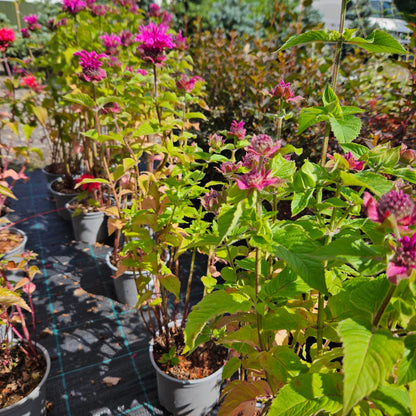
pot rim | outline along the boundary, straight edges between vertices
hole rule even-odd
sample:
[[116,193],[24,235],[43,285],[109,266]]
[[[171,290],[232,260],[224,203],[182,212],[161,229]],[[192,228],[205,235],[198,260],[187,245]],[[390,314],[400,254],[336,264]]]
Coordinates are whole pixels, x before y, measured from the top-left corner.
[[45,373],[38,385],[28,395],[12,405],[4,408],[0,409],[0,415],[3,414],[7,415],[8,411],[14,410],[25,404],[25,403],[33,398],[33,396],[37,395],[42,386],[44,385],[49,375],[51,367],[51,361],[49,353],[46,348],[41,345],[41,344],[37,342],[33,345],[42,353],[45,358],[46,364],[46,368]]
[[28,240],[27,234],[22,230],[16,227],[8,227],[4,229],[7,229],[13,232],[13,233],[22,235],[23,239],[21,243],[17,246],[11,250],[8,251],[4,253],[0,254],[0,260],[6,255],[15,251],[22,247],[26,247],[25,246]]
[[[89,216],[103,216],[105,215],[104,211],[94,211],[92,212],[88,212],[86,213],[82,212],[78,215]],[[75,211],[70,208],[69,209],[69,205],[73,203],[73,202],[77,200],[74,198],[65,204],[65,208],[70,212],[72,216]]]
[[75,196],[79,194],[76,192],[72,193],[62,193],[54,190],[52,187],[53,184],[61,180],[61,177],[58,177],[51,182],[47,184],[48,188],[48,189],[52,194],[62,196]]

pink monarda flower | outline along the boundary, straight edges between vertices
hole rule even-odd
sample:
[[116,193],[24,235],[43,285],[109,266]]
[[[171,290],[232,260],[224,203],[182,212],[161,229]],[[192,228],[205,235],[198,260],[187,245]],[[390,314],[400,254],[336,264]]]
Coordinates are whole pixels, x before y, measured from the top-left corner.
[[[100,185],[99,183],[86,183],[82,185],[81,184],[81,189],[88,192],[91,192],[95,190],[99,189]],[[88,174],[82,174],[80,178],[76,179],[76,182],[77,184],[81,182],[85,179],[94,179],[96,178],[92,175]]]
[[230,162],[222,162],[219,169],[218,167],[217,170],[225,176],[228,176],[234,173],[239,169],[240,165],[240,163],[234,164],[236,163]]
[[386,273],[388,279],[392,284],[397,285],[400,281],[404,279],[409,278],[413,271],[416,270],[416,233],[414,233],[409,239],[408,235],[398,239],[398,245],[396,248],[395,253],[393,259],[389,261]]
[[119,104],[114,102],[110,102],[110,103],[105,104],[103,108],[100,110],[101,114],[118,113],[120,112],[120,109]]
[[264,165],[259,173],[259,170],[254,169],[244,175],[236,176],[236,180],[238,188],[242,190],[249,190],[251,191],[255,189],[261,191],[268,186],[277,184],[280,182],[280,178],[269,177],[271,170],[265,172]]
[[268,159],[272,157],[277,151],[277,150],[281,148],[281,141],[274,142],[272,138],[266,134],[261,134],[257,135],[253,135],[250,146],[247,147],[247,152],[252,153],[260,157]]
[[63,0],[62,2],[63,10],[68,13],[74,15],[78,14],[81,11],[86,9],[87,7],[87,3],[82,0]]
[[29,32],[29,28],[22,28],[21,31],[22,38],[31,38],[31,36]]
[[175,37],[175,42],[176,48],[183,51],[184,50],[188,48],[187,44],[186,43],[187,40],[186,37],[183,37],[182,32],[179,30],[177,35]]
[[[364,168],[365,161],[362,161],[355,159],[351,152],[349,152],[341,157],[348,162],[348,166],[350,170],[353,170],[360,171]],[[335,164],[333,161],[335,160],[334,156],[330,154],[327,154],[328,159],[331,159],[326,166],[332,168]]]
[[190,78],[185,74],[186,75],[182,75],[181,79],[178,81],[176,81],[176,86],[178,89],[189,93],[194,89],[196,82],[202,80],[200,77],[196,76]]
[[281,79],[280,83],[270,90],[262,90],[265,94],[278,99],[282,99],[286,101],[287,102],[298,102],[303,98],[300,96],[295,96],[290,83],[286,83],[282,80]]
[[152,3],[149,8],[148,16],[155,17],[160,17],[161,15],[161,10],[160,6],[154,3]]
[[259,164],[259,156],[253,153],[245,153],[247,154],[243,157],[242,166],[250,170],[257,169]]
[[0,29],[0,52],[3,52],[7,50],[7,49],[10,45],[15,39],[15,34],[13,30],[5,27]]
[[230,129],[228,133],[231,135],[238,136],[236,137],[240,140],[244,139],[246,134],[246,130],[244,127],[244,121],[237,122],[236,120],[233,120],[231,124],[231,125]]
[[217,134],[218,133],[214,133],[210,135],[208,139],[209,146],[213,149],[218,150],[220,150],[224,143],[223,137]]
[[112,34],[108,34],[106,33],[103,35],[99,37],[103,40],[103,44],[108,55],[117,55],[119,52],[118,48],[121,44],[121,40],[120,36]]
[[201,200],[202,205],[206,210],[217,214],[223,200],[221,193],[213,189],[211,189]]
[[364,205],[364,209],[369,219],[375,222],[382,223],[391,215],[395,218],[399,227],[406,228],[410,225],[416,224],[416,205],[413,199],[401,190],[398,191],[392,190],[381,196],[377,203],[374,199],[368,192],[365,192],[363,197]]
[[89,82],[96,82],[100,81],[106,77],[106,71],[100,68],[103,64],[99,59],[108,56],[104,54],[98,54],[94,51],[90,52],[84,51],[76,52],[72,55],[80,57],[80,62],[79,62],[83,72],[77,75],[83,80]]
[[42,85],[38,84],[35,78],[32,74],[30,74],[21,79],[21,86],[25,87],[25,86],[29,88],[35,92],[38,93],[42,91],[44,87]]
[[155,64],[161,64],[167,58],[164,54],[165,49],[171,49],[175,47],[175,44],[171,35],[167,33],[168,27],[161,24],[158,25],[152,22],[145,26],[140,26],[140,33],[134,39],[142,44],[137,49],[142,59],[150,61]]
[[108,8],[106,5],[100,4],[93,4],[90,8],[90,13],[94,16],[104,16],[107,14]]
[[41,27],[37,20],[38,19],[38,15],[32,14],[33,15],[26,16],[22,19],[27,23],[29,31],[36,31],[40,29]]
[[127,30],[122,30],[119,35],[121,44],[123,47],[127,47],[131,45],[134,42],[132,33]]

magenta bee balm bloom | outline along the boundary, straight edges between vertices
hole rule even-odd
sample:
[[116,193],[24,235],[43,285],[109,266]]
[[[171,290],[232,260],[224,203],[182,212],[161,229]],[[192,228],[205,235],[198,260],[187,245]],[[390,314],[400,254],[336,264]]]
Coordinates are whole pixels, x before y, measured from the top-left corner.
[[82,73],[78,74],[81,79],[88,82],[96,82],[100,81],[106,77],[106,71],[100,68],[103,64],[99,59],[108,56],[104,54],[98,54],[94,51],[90,52],[84,50],[79,52],[75,52],[74,55],[80,57],[79,63],[82,68]]
[[82,0],[63,0],[62,4],[63,8],[64,11],[73,15],[75,15],[81,11],[87,8],[87,4]]
[[257,135],[253,135],[252,139],[251,144],[247,149],[248,152],[267,159],[273,156],[276,152],[281,146],[281,141],[274,142],[272,138],[266,134],[261,134]]
[[393,259],[388,263],[387,272],[387,277],[390,282],[395,285],[399,283],[403,279],[409,278],[413,271],[416,270],[416,233],[414,233],[409,239],[408,235],[398,239],[398,245],[395,252]]
[[410,225],[416,224],[416,205],[412,198],[401,190],[398,191],[392,190],[391,191],[381,196],[377,203],[374,199],[368,192],[365,192],[363,198],[365,211],[370,220],[380,223],[383,223],[390,215],[394,217],[398,225],[406,229]]
[[31,14],[33,15],[26,16],[22,19],[27,23],[28,27],[28,30],[33,31],[39,30],[41,27],[37,20],[38,19],[38,15]]
[[135,40],[141,43],[137,50],[142,58],[142,59],[150,61],[155,64],[161,63],[167,58],[164,54],[165,49],[174,49],[175,44],[171,35],[167,33],[168,27],[162,24],[158,25],[152,22],[145,26],[140,26],[140,33],[136,35]]
[[255,169],[243,175],[236,177],[237,186],[242,190],[252,190],[256,189],[259,191],[261,191],[268,186],[277,184],[280,182],[279,178],[269,177],[271,171],[265,172],[264,165],[259,173],[256,169]]
[[121,45],[121,40],[120,36],[112,34],[107,34],[107,33],[99,37],[102,39],[107,54],[112,55],[116,55],[119,53],[118,46]]
[[278,99],[282,99],[286,101],[287,102],[295,102],[295,103],[301,100],[303,98],[300,96],[295,96],[290,83],[285,83],[282,79],[279,84],[278,84],[273,88],[270,91],[266,90],[263,91],[265,94],[273,97]]
[[246,130],[244,127],[244,121],[236,122],[238,121],[234,120],[233,121],[230,128],[229,134],[237,136],[239,140],[245,139],[244,138],[246,134]]

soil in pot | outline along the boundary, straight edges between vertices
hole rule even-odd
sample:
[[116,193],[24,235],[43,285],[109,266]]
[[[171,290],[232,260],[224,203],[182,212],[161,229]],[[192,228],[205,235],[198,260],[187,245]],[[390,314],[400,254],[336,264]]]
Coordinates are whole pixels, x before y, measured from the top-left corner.
[[[174,326],[169,328],[171,336],[169,348],[167,348],[164,335],[158,335],[154,340],[153,350],[154,360],[162,371],[166,374],[177,379],[184,380],[197,380],[208,376],[214,373],[223,366],[228,354],[228,350],[222,346],[210,341],[199,346],[192,354],[186,355],[180,355],[185,348],[183,328]],[[165,353],[173,347],[175,347],[179,361],[178,365],[171,365],[168,363],[161,363],[160,361]]]
[[[20,345],[15,345],[10,348],[9,366],[2,366],[0,370],[0,409],[6,407],[11,406],[27,396],[39,385],[46,371],[47,365],[43,354],[38,354],[38,360],[32,359],[26,355]],[[1,362],[7,359],[5,349],[0,352]]]
[[67,176],[63,177],[62,181],[54,181],[52,187],[53,190],[59,193],[64,194],[75,194],[79,192],[80,191],[76,190],[75,189],[76,182],[75,179],[70,176]]

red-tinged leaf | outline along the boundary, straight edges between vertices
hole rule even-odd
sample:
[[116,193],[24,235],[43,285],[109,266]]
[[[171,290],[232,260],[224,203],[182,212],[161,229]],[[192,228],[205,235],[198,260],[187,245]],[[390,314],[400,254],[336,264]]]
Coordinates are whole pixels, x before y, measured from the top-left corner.
[[218,416],[251,416],[255,413],[257,400],[268,396],[272,397],[272,393],[269,384],[262,380],[247,382],[249,381],[240,381],[236,380],[225,387],[223,391],[223,396],[225,396],[223,403],[218,413]]
[[36,289],[36,285],[34,284],[35,283],[29,282],[23,286],[22,289],[26,294],[30,294],[34,292]]
[[159,276],[159,280],[163,287],[170,292],[174,294],[177,299],[179,298],[180,286],[180,281],[178,277],[176,275],[172,274],[169,274],[165,275]]

